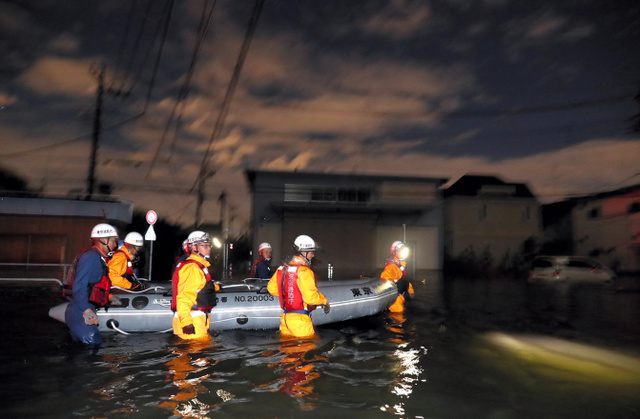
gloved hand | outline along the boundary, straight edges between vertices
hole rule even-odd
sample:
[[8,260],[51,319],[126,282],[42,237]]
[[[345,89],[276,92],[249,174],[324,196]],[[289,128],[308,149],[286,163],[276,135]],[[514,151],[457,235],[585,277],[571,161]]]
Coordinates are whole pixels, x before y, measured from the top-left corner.
[[195,334],[195,329],[192,323],[191,325],[184,326],[182,329],[183,334],[189,335],[190,334]]
[[109,305],[112,306],[121,306],[122,304],[122,303],[119,297],[115,295],[111,294],[110,293]]
[[98,318],[95,312],[89,308],[83,312],[83,317],[86,325],[98,325]]
[[140,291],[144,290],[148,288],[148,286],[147,284],[136,279],[135,279],[130,280],[130,281],[132,285],[130,289],[134,291]]
[[330,312],[330,305],[328,301],[324,306],[324,313],[327,314]]

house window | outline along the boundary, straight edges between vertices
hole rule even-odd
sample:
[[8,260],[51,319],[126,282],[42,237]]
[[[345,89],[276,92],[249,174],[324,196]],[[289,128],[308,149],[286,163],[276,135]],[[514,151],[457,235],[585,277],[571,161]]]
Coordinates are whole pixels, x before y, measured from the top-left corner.
[[527,206],[525,209],[525,221],[527,221],[531,220],[531,210],[530,206]]
[[640,202],[634,202],[629,205],[627,213],[628,212],[629,214],[633,213],[637,213],[640,212]]
[[365,203],[371,200],[372,191],[368,188],[346,187],[338,187],[314,185],[305,185],[285,184],[285,202],[293,202],[297,201],[312,202],[334,202],[338,201],[342,202],[359,203]]
[[601,209],[600,207],[596,207],[589,210],[588,214],[588,218],[591,219],[599,218],[601,215]]

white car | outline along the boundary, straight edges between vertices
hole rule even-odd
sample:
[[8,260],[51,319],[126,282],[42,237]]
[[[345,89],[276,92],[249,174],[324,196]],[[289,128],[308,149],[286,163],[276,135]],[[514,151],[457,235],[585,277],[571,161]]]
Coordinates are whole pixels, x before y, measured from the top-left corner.
[[600,283],[609,282],[617,278],[615,272],[594,259],[580,256],[538,256],[533,260],[532,265],[528,280],[530,282],[544,281],[545,282],[581,282]]

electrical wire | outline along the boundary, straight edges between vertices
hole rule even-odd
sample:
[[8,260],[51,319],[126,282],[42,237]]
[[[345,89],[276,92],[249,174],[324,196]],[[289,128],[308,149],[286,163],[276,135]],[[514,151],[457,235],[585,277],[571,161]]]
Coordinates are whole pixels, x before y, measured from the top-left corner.
[[207,3],[204,1],[200,20],[197,31],[197,38],[192,52],[191,59],[187,72],[187,76],[184,81],[178,93],[178,97],[165,126],[163,133],[157,146],[148,171],[145,178],[148,179],[152,172],[159,157],[160,151],[165,141],[175,115],[179,106],[178,117],[176,123],[174,139],[171,145],[168,162],[173,151],[176,142],[181,120],[183,115],[189,90],[191,79],[194,73],[198,56],[208,30],[212,17],[214,11],[218,0],[214,0],[210,10],[207,10]]
[[[137,53],[143,33],[145,32],[146,24],[147,20],[143,19],[134,42],[133,49],[125,71],[122,78],[122,82],[120,86],[119,91],[125,91],[125,83],[133,66],[134,59],[137,57]],[[149,0],[147,4],[145,15],[148,15],[151,9],[152,3],[153,5],[153,0]]]
[[[342,116],[368,116],[379,117],[412,118],[426,117],[438,115],[444,118],[459,118],[492,117],[513,116],[547,112],[562,111],[566,111],[610,104],[626,102],[634,99],[628,94],[604,98],[585,100],[559,104],[503,109],[449,111],[436,109],[432,110],[415,111],[411,112],[407,111],[389,111],[359,110],[340,108],[329,108],[310,106],[298,103],[289,104],[285,103],[279,103],[271,106],[275,108],[281,108],[307,112],[339,113]],[[256,107],[264,105],[264,103],[259,104],[246,100],[240,100],[243,105]]]
[[233,73],[232,77],[224,97],[221,108],[204,155],[202,161],[200,171],[193,187],[199,186],[200,194],[203,194],[204,182],[208,174],[208,165],[213,144],[220,134],[222,130],[238,80],[253,36],[264,1],[265,0],[256,0],[249,23]]

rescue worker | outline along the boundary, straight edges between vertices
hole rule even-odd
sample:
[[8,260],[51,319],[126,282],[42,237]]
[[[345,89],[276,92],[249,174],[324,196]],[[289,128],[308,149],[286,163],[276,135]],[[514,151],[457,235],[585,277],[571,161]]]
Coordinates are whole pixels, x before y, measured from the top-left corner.
[[259,245],[259,250],[258,252],[259,258],[255,260],[251,270],[250,278],[270,279],[272,275],[271,276],[270,262],[272,254],[272,246],[268,243],[264,242]]
[[295,239],[293,247],[296,254],[286,263],[280,266],[270,280],[267,287],[270,294],[279,297],[281,307],[284,311],[281,315],[280,331],[282,336],[303,337],[309,337],[315,334],[310,315],[312,310],[317,306],[324,306],[324,312],[329,314],[330,304],[326,297],[317,290],[314,274],[310,267],[311,261],[314,257],[317,247],[312,238],[306,235],[300,235]]
[[189,252],[190,256],[176,266],[172,278],[172,300],[171,307],[174,312],[173,325],[174,334],[185,340],[209,338],[209,328],[210,322],[209,313],[216,304],[216,298],[215,291],[221,289],[212,280],[209,268],[210,264],[209,260],[212,246],[211,236],[202,231],[196,230],[189,234],[185,247]]
[[140,249],[144,246],[144,241],[142,235],[136,232],[129,232],[125,238],[122,246],[114,252],[108,264],[109,272],[109,276],[112,286],[138,291],[146,289],[146,285],[139,281],[134,273],[133,266],[139,258]]
[[89,345],[96,346],[101,344],[101,338],[98,327],[98,319],[96,309],[109,305],[110,289],[111,285],[108,274],[107,262],[111,254],[117,247],[118,234],[116,229],[108,224],[101,223],[94,226],[91,232],[92,247],[81,251],[74,260],[65,280],[63,293],[69,301],[65,314],[65,321],[70,330],[73,340]]
[[398,296],[395,302],[389,308],[389,312],[399,313],[404,311],[404,303],[407,298],[413,298],[414,292],[412,285],[407,277],[406,264],[405,260],[408,255],[409,250],[403,242],[399,241],[394,241],[390,249],[390,258],[387,259],[382,273],[380,279],[382,281],[392,281],[398,286]]

